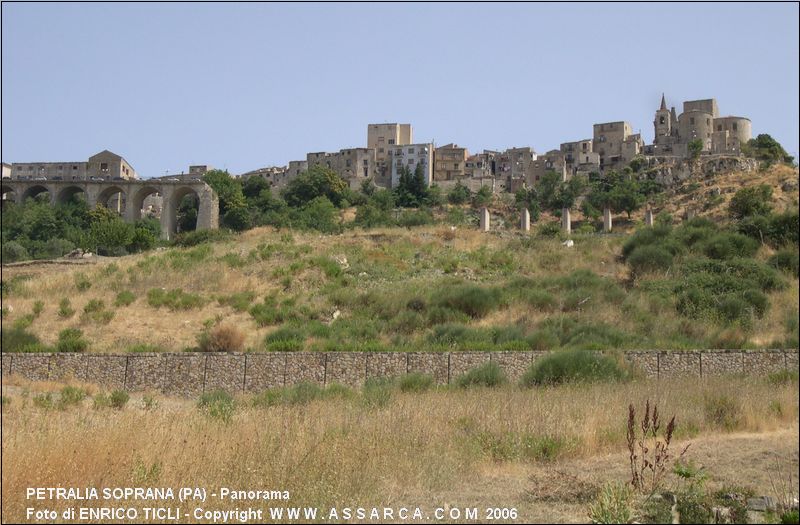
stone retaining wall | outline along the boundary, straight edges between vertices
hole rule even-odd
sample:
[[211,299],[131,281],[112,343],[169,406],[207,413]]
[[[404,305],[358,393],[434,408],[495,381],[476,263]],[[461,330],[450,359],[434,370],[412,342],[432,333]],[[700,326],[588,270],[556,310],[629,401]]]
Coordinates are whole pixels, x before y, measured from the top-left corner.
[[[500,352],[401,353],[337,352],[318,353],[304,352],[285,352],[236,354],[214,353],[149,353],[120,355],[98,354],[2,354],[0,373],[4,376],[15,374],[31,380],[47,380],[56,381],[73,379],[131,391],[154,390],[170,395],[193,396],[220,388],[230,392],[257,392],[307,381],[322,385],[336,383],[359,388],[370,377],[387,377],[419,372],[431,375],[439,385],[450,383],[471,369],[488,362],[496,362],[512,382],[517,382],[532,363],[544,356],[546,352],[522,351]],[[763,375],[786,369],[798,371],[798,350],[704,350],[700,351],[629,351],[623,355],[647,377],[658,378],[685,376],[698,378],[729,374]]]

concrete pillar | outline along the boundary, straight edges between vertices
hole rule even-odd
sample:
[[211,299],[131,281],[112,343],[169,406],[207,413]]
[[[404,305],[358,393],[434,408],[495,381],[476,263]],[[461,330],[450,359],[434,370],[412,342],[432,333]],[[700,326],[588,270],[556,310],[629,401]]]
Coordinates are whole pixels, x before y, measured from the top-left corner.
[[610,233],[612,230],[612,221],[611,210],[608,208],[604,208],[603,215],[603,229],[605,233]]
[[488,209],[486,207],[482,207],[480,213],[480,232],[488,232],[490,229],[490,217]]
[[652,227],[654,223],[653,213],[651,209],[647,208],[645,212],[645,222],[646,226]]
[[562,208],[562,231],[567,234],[571,234],[571,217],[569,208]]
[[686,219],[687,221],[692,219],[696,216],[696,212],[694,208],[687,208],[686,215]]
[[523,208],[521,212],[521,216],[520,225],[521,230],[525,232],[530,232],[530,214],[528,208]]
[[217,195],[207,184],[202,190],[198,192],[198,213],[196,230],[210,229],[219,229],[219,203]]

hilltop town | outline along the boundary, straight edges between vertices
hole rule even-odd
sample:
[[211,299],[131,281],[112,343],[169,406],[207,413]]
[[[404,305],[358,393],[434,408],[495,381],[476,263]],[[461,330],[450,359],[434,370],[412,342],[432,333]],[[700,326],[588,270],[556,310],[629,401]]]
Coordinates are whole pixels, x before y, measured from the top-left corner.
[[[743,146],[753,137],[750,118],[734,116],[721,116],[716,99],[684,101],[682,113],[677,114],[675,106],[668,107],[663,95],[653,121],[654,142],[646,145],[640,133],[633,133],[633,126],[627,120],[593,124],[592,138],[563,142],[559,148],[540,154],[531,146],[509,148],[503,151],[486,150],[474,154],[454,142],[439,146],[429,142],[414,142],[412,124],[390,123],[368,124],[366,146],[347,147],[335,152],[309,152],[304,160],[293,160],[284,166],[261,167],[238,175],[243,178],[262,177],[277,189],[283,188],[292,180],[315,165],[321,165],[334,171],[355,190],[368,180],[383,188],[395,188],[404,167],[413,173],[420,165],[426,185],[436,184],[446,190],[460,182],[474,192],[487,185],[497,192],[514,192],[523,187],[532,187],[548,172],[554,171],[567,180],[574,176],[620,170],[636,159],[648,167],[677,165],[695,156],[710,158],[741,155]],[[84,161],[3,163],[3,177],[18,180],[63,180],[120,181],[139,178],[136,171],[122,156],[105,150]],[[212,166],[192,165],[186,173],[166,175],[158,178],[174,181],[198,181]]]

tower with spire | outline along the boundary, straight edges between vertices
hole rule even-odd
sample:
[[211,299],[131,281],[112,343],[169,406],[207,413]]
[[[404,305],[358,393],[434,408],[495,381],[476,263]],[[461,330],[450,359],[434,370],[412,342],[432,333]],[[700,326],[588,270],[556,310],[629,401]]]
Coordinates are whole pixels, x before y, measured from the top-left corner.
[[674,107],[672,111],[668,110],[665,99],[665,96],[662,92],[662,97],[660,107],[655,113],[654,128],[654,144],[662,144],[670,142],[669,138],[673,135],[673,126],[677,126],[677,121],[673,118],[674,111]]

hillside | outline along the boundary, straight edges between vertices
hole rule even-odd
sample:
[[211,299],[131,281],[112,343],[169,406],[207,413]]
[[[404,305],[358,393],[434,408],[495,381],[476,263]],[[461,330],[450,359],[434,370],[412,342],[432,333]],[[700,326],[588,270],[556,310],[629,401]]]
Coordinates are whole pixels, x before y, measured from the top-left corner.
[[[95,258],[81,264],[28,264],[6,266],[3,273],[4,325],[24,327],[44,345],[55,345],[62,329],[79,328],[91,352],[184,350],[208,343],[209,332],[223,348],[247,350],[379,350],[522,348],[673,348],[781,346],[797,337],[798,278],[784,274],[779,285],[766,291],[770,305],[763,317],[746,323],[687,317],[676,310],[676,298],[664,291],[675,284],[669,270],[649,279],[634,278],[620,254],[628,235],[574,234],[574,247],[563,246],[561,240],[509,228],[482,234],[470,225],[441,227],[355,229],[336,235],[258,228],[219,241],[186,248],[172,247],[119,258]],[[797,191],[784,183],[798,172],[775,167],[766,173],[750,175],[749,182],[774,184],[774,208],[797,206]],[[722,197],[700,215],[721,218],[734,189],[742,185],[745,175],[735,173],[713,179]],[[687,202],[697,202],[708,192],[706,184],[680,195],[663,208],[677,216]],[[763,245],[754,257],[765,262],[775,250]],[[621,221],[617,232],[635,228],[637,215],[631,222]],[[494,214],[513,213],[501,207]]]

